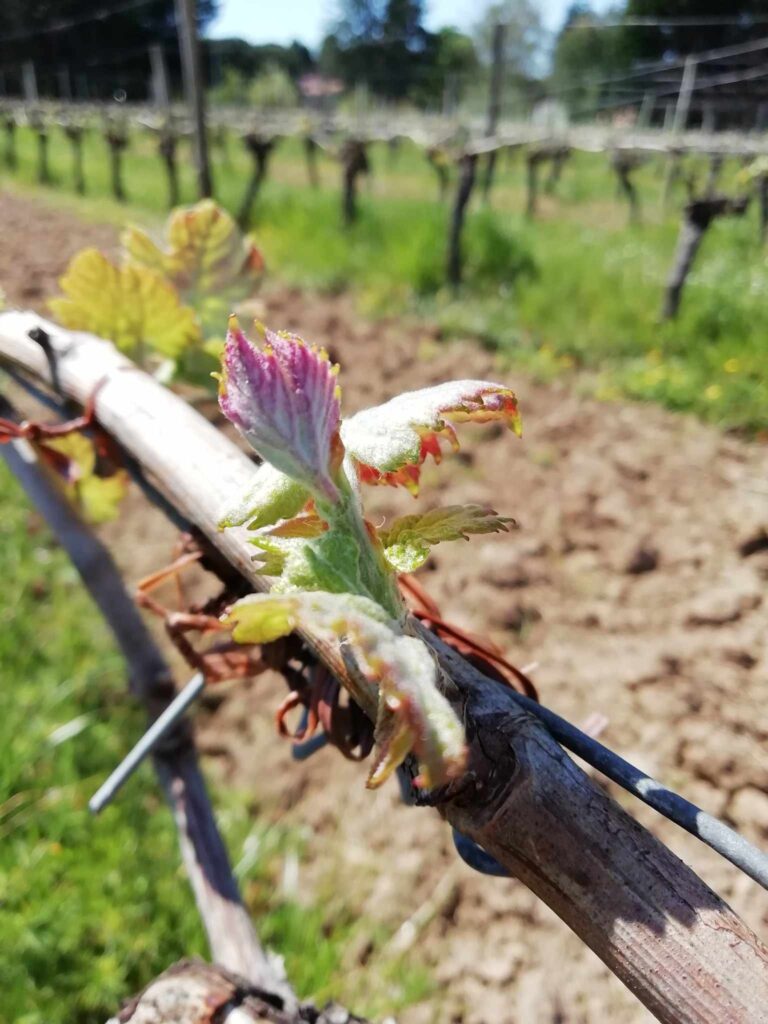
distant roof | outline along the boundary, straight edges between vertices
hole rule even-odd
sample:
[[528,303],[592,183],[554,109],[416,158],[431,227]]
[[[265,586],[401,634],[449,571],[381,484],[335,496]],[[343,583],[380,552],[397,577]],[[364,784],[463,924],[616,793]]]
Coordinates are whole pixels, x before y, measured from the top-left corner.
[[345,90],[344,84],[340,79],[329,77],[316,73],[307,73],[299,78],[298,83],[299,90],[304,97],[311,98],[317,98],[337,95]]

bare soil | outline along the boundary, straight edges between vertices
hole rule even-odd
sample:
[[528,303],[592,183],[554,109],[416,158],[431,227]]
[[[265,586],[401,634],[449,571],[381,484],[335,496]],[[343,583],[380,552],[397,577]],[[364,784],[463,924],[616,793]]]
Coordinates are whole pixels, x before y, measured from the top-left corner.
[[[768,525],[768,450],[651,406],[598,403],[582,395],[578,377],[544,385],[496,366],[492,356],[471,343],[443,343],[429,324],[401,319],[367,322],[356,314],[352,300],[275,288],[264,295],[266,322],[326,345],[342,363],[343,402],[348,413],[399,392],[458,376],[503,379],[517,389],[524,416],[524,440],[488,427],[464,429],[462,453],[440,466],[427,466],[418,507],[466,501],[485,502],[517,518],[521,528],[510,535],[439,547],[421,579],[455,623],[492,635],[519,665],[537,664],[532,672],[544,702],[577,723],[596,711],[609,717],[604,742],[764,846],[768,843],[768,601],[768,544],[759,540]],[[373,795],[364,789],[364,770],[327,749],[305,764],[292,763],[288,746],[273,734],[272,712],[285,691],[278,679],[266,678],[225,688],[223,701],[199,717],[199,741],[221,779],[248,794],[250,808],[266,819],[301,824],[310,832],[309,855],[300,865],[300,893],[306,898],[353,905],[394,931],[431,899],[434,912],[408,955],[432,967],[440,984],[436,996],[401,1013],[403,1023],[526,1024],[561,1022],[636,1024],[653,1019],[556,917],[518,882],[480,877],[457,861],[448,829],[433,813],[403,807],[394,783]],[[115,229],[78,222],[71,215],[11,195],[0,195],[0,283],[12,303],[41,309],[70,253],[87,244],[114,248]],[[768,895],[694,839],[617,791],[616,796],[703,876],[763,938],[768,934]],[[119,524],[106,530],[131,581],[168,560],[174,533],[135,498]],[[391,951],[362,946],[349,950],[350,987],[386,963]],[[381,487],[368,493],[372,519],[414,508],[411,497]]]

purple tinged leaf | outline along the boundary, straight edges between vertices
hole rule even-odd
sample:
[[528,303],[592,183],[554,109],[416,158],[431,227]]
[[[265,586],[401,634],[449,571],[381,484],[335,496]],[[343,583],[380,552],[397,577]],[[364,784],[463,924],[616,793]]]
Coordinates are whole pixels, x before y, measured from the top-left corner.
[[336,502],[340,495],[334,479],[339,470],[343,449],[339,436],[340,416],[339,388],[336,379],[338,368],[331,364],[325,351],[306,344],[296,336],[265,330],[262,350],[250,342],[233,316],[230,321],[222,363],[219,393],[220,408],[265,460],[324,499]]

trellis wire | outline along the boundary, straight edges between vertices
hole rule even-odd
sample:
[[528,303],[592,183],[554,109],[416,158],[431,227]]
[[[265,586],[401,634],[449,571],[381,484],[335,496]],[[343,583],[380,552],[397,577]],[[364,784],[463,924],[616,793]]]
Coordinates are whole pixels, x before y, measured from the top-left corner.
[[[614,782],[707,845],[768,891],[768,856],[733,829],[643,772],[554,712],[531,699],[510,689],[510,697],[542,722],[556,740]],[[106,804],[186,709],[203,688],[204,680],[195,676],[110,776],[88,805],[96,813]],[[297,752],[297,759],[310,756],[324,744],[318,742],[302,754]],[[14,375],[21,385],[43,394],[18,375]],[[155,501],[151,486],[145,492],[150,501]],[[163,497],[159,507],[165,512],[168,501]],[[162,719],[163,729],[153,733]],[[53,408],[53,402],[49,400],[45,403]],[[190,692],[194,682],[197,689]],[[64,412],[59,404],[58,413]]]
[[713,849],[768,891],[768,856],[733,829],[643,772],[554,712],[529,698],[512,690],[511,697],[542,722],[556,740],[623,788]]
[[158,744],[175,726],[186,710],[202,691],[205,685],[205,679],[202,673],[196,673],[147,730],[126,756],[104,782],[88,803],[89,810],[94,814],[98,814],[114,797],[117,792]]

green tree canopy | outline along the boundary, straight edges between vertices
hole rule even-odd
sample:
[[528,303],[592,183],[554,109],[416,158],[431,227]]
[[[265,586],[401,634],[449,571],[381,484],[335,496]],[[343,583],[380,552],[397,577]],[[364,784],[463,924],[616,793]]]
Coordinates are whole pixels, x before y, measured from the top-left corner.
[[[148,47],[152,42],[163,45],[172,78],[177,82],[180,76],[174,0],[152,0],[133,6],[113,0],[3,0],[0,4],[0,64],[4,73],[6,91],[21,91],[22,62],[30,60],[34,62],[39,91],[44,95],[61,95],[68,88],[76,98],[108,97],[117,89],[124,89],[131,99],[146,98],[149,81]],[[218,0],[197,0],[199,27],[203,28],[216,13]]]

